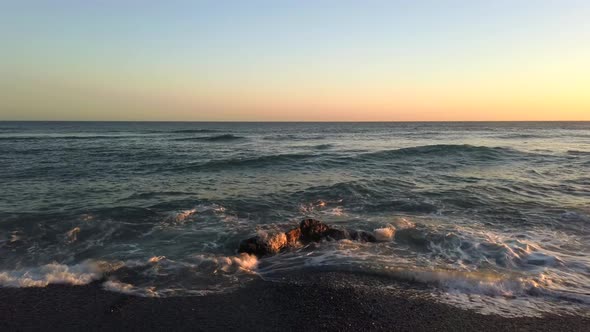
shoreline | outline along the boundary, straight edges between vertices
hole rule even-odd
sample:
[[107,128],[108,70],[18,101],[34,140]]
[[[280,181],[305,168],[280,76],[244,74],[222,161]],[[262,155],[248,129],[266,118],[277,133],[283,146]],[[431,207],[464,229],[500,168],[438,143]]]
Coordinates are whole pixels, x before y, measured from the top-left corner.
[[[357,276],[343,272],[307,273],[296,277],[303,281],[276,282],[256,279],[231,292],[187,297],[148,298],[102,290],[101,281],[82,286],[52,285],[42,288],[0,288],[0,331],[24,330],[182,330],[246,330],[250,331],[275,330],[379,330],[410,331],[452,330],[503,331],[524,330],[547,331],[585,331],[590,325],[590,318],[578,316],[556,316],[507,318],[494,315],[485,315],[416,297],[406,296],[402,293],[377,291],[375,287],[370,287],[371,279],[379,277]],[[354,287],[359,278],[370,283],[365,286]]]

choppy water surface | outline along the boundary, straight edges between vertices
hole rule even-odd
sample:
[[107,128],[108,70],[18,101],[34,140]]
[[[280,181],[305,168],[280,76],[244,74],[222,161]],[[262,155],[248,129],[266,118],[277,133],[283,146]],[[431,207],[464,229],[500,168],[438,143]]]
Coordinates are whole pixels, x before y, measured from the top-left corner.
[[[227,291],[254,278],[283,279],[296,270],[319,269],[379,274],[390,277],[392,288],[400,281],[415,283],[427,297],[478,310],[509,315],[537,315],[547,312],[589,314],[590,299],[590,123],[52,123],[0,123],[0,284],[8,287],[44,286],[49,283],[83,284],[105,277],[104,288],[150,296],[171,296]],[[336,226],[382,232],[382,243],[362,243],[351,241],[327,242],[290,249],[278,255],[260,259],[235,253],[240,241],[257,233],[290,229],[304,217],[315,217]],[[387,235],[393,227],[397,232],[391,239]]]

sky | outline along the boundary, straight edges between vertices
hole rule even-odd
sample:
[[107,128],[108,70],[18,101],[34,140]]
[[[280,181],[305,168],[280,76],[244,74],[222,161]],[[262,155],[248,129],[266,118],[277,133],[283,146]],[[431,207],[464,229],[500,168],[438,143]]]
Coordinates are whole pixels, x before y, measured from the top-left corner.
[[1,0],[0,5],[0,120],[134,120],[157,121],[465,121],[590,120],[590,1],[556,0],[479,0],[351,1],[346,0],[250,1],[119,1]]

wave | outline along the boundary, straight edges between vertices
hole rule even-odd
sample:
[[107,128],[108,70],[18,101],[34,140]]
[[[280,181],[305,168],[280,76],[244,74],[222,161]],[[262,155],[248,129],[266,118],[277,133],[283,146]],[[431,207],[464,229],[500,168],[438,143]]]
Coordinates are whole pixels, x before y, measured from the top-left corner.
[[[437,286],[440,290],[445,292],[444,296],[452,303],[473,309],[473,303],[478,301],[477,295],[485,295],[485,308],[490,312],[508,317],[529,316],[537,316],[543,313],[553,313],[557,310],[566,313],[584,313],[586,307],[575,307],[576,304],[590,305],[590,294],[585,294],[551,289],[552,282],[548,274],[541,274],[535,277],[527,277],[519,275],[511,275],[489,271],[456,271],[441,269],[407,269],[392,267],[381,273],[401,281],[414,282]],[[523,298],[536,303],[537,307],[527,307],[519,308],[517,304],[513,304],[505,301],[518,298]],[[560,301],[560,306],[556,308],[544,302],[541,298],[548,298],[554,301]],[[587,310],[584,315],[588,315]]]
[[263,140],[280,141],[296,141],[317,140],[321,140],[326,139],[326,136],[322,135],[305,135],[283,134],[278,134],[280,135],[267,136],[263,137]]
[[[352,163],[361,163],[394,159],[398,160],[405,157],[428,158],[438,157],[443,158],[462,158],[466,160],[472,159],[486,161],[490,161],[513,157],[522,156],[524,153],[509,148],[493,147],[484,147],[465,145],[430,145],[365,153],[352,156],[343,156],[328,153],[314,154],[302,153],[267,155],[249,158],[241,158],[214,160],[204,163],[185,165],[180,165],[173,168],[180,170],[188,169],[193,170],[217,170],[238,167],[260,167],[282,165],[286,163],[293,167],[310,162],[313,158],[316,167],[320,165],[327,166],[352,166]],[[176,140],[186,140],[229,141],[243,139],[233,135],[221,135],[210,137],[180,138]],[[311,147],[317,150],[328,150],[333,146],[328,143]],[[427,209],[432,210],[432,206]]]
[[485,160],[492,160],[521,155],[525,153],[509,148],[466,145],[429,145],[403,148],[392,150],[386,150],[362,154],[357,157],[362,158],[376,160],[390,159],[394,157],[433,157],[435,156],[448,158],[449,157],[458,157],[473,158]]
[[28,269],[23,268],[10,271],[0,271],[0,285],[4,287],[44,287],[50,284],[84,285],[100,279],[105,272],[114,268],[112,265],[103,261],[86,261],[79,264],[69,266],[64,264],[52,263]]
[[103,287],[108,290],[141,296],[156,297],[162,297],[182,295],[202,295],[230,291],[256,275],[255,270],[258,265],[258,260],[255,255],[243,254],[231,255],[198,254],[187,257],[185,261],[178,261],[162,256],[154,256],[145,260],[127,261],[117,269],[105,273]]
[[[563,268],[567,263],[551,250],[543,247],[551,248],[574,240],[563,235],[540,230],[530,233],[505,234],[499,232],[481,231],[476,228],[468,228],[459,226],[447,227],[421,224],[417,224],[412,227],[396,230],[395,235],[396,243],[409,246],[418,252],[427,254],[430,260],[441,259],[447,262],[454,262],[462,266],[470,266],[476,270],[484,266],[495,266],[502,269],[527,270],[539,267],[552,268]],[[543,238],[552,236],[557,238],[553,243]]]
[[313,154],[280,154],[276,155],[269,155],[251,158],[241,158],[231,159],[215,160],[200,164],[184,165],[177,166],[172,170],[199,170],[203,171],[214,170],[213,171],[233,168],[248,167],[260,167],[281,165],[286,164],[293,165],[304,160],[315,157]]
[[145,137],[140,135],[99,135],[97,136],[6,136],[0,137],[0,141],[4,140],[9,141],[30,141],[53,140],[106,140],[127,139],[132,138]]
[[137,131],[141,133],[152,134],[180,134],[201,133],[216,133],[221,131],[218,129],[207,129],[201,128],[203,129],[187,129],[169,130],[165,129],[141,130]]
[[[103,287],[107,290],[142,296],[172,296],[180,294],[188,294],[201,295],[213,292],[223,292],[238,286],[244,279],[239,276],[253,276],[259,260],[253,255],[245,254],[229,256],[206,254],[198,254],[190,257],[185,261],[181,262],[168,259],[164,256],[156,256],[143,260],[113,261],[101,261],[87,260],[78,264],[71,265],[61,264],[56,262],[35,267],[23,268],[0,271],[0,286],[21,288],[28,287],[45,287],[51,284],[84,285],[97,281],[103,281]],[[177,275],[183,275],[186,279],[178,279]]]
[[113,207],[98,208],[100,209],[90,210],[90,212],[98,217],[105,219],[117,219],[136,220],[140,221],[157,216],[158,214],[154,211],[148,208],[137,207],[131,206],[111,206]]
[[332,148],[334,146],[331,144],[319,144],[321,145],[316,145],[312,147],[313,149],[318,150],[327,150]]
[[512,134],[505,134],[499,135],[494,137],[502,139],[534,139],[549,138],[552,136],[548,135],[531,134],[523,133],[514,133]]
[[590,151],[571,150],[570,150],[569,151],[568,149],[567,154],[575,156],[590,156]]
[[287,134],[285,135],[280,135],[266,136],[262,138],[263,140],[282,141],[291,141],[299,139],[299,137],[295,135],[291,134]]
[[173,133],[212,133],[219,132],[219,130],[215,129],[186,129],[182,130],[178,130],[170,131]]
[[220,135],[203,137],[195,137],[177,138],[173,140],[180,141],[199,141],[220,142],[233,141],[246,139],[242,136],[238,136],[231,134],[224,134]]
[[[585,305],[590,303],[584,276],[571,279],[572,267],[539,245],[550,246],[574,241],[537,230],[524,234],[501,233],[483,229],[413,222],[405,218],[391,219],[365,220],[361,224],[375,233],[379,243],[365,243],[347,240],[322,242],[308,246],[298,246],[274,256],[259,258],[248,254],[233,255],[228,251],[214,253],[201,251],[191,255],[182,254],[182,260],[165,257],[174,253],[159,251],[159,246],[150,247],[149,254],[142,253],[142,258],[123,261],[86,261],[73,265],[54,263],[24,269],[19,262],[17,269],[0,271],[0,287],[44,287],[50,284],[82,285],[97,281],[107,290],[141,296],[157,296],[200,295],[230,291],[244,282],[259,276],[266,279],[286,278],[306,270],[346,271],[356,274],[386,275],[395,287],[397,281],[415,285],[422,290],[425,285],[436,293],[449,298],[458,305],[470,305],[462,297],[482,297],[482,301],[492,303],[486,309],[495,310],[493,306],[517,309],[508,311],[512,315],[529,315],[531,310],[517,310],[519,305],[508,303],[512,299],[541,301],[541,305],[548,301],[564,301],[569,305]],[[205,209],[197,207],[178,211],[168,216],[170,222],[181,225],[187,224],[194,214]],[[287,228],[288,224],[275,224],[256,229],[260,232]],[[318,201],[316,206],[327,207],[326,201]],[[550,243],[544,238],[554,238],[555,243]]]
[[125,198],[121,199],[120,201],[132,200],[139,199],[150,199],[166,197],[185,196],[193,194],[187,191],[148,191],[146,192],[140,192],[134,193]]

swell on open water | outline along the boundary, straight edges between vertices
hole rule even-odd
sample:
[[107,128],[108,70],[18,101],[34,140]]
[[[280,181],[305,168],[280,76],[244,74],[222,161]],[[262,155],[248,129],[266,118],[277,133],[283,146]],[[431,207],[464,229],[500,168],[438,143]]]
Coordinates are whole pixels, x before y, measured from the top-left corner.
[[[342,271],[383,276],[394,287],[412,289],[425,297],[481,312],[513,316],[532,316],[550,313],[589,315],[590,299],[590,122],[520,123],[82,123],[0,122],[0,287],[40,287],[53,283],[80,285],[99,280],[106,289],[145,296],[185,296],[229,291],[254,279],[282,280],[307,271]],[[377,232],[380,243],[363,243],[352,241],[324,242],[291,248],[275,256],[259,258],[236,252],[240,241],[253,235],[291,229],[304,217],[313,217],[335,226]]]

